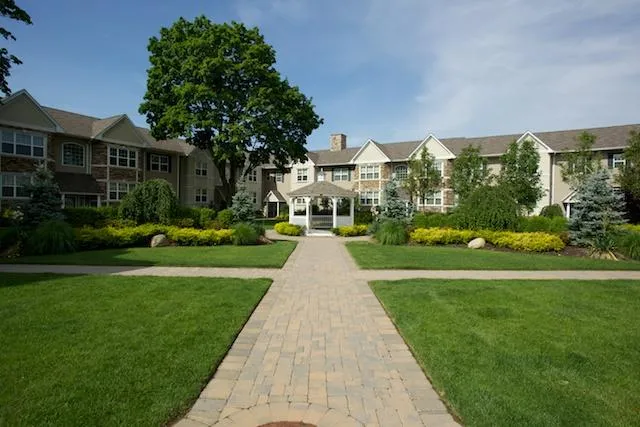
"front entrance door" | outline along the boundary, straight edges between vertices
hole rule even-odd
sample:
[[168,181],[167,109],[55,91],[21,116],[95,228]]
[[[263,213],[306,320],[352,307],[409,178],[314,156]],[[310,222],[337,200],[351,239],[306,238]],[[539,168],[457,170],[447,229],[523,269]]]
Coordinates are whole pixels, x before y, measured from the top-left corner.
[[269,218],[273,218],[277,216],[277,203],[279,202],[268,202],[267,217]]

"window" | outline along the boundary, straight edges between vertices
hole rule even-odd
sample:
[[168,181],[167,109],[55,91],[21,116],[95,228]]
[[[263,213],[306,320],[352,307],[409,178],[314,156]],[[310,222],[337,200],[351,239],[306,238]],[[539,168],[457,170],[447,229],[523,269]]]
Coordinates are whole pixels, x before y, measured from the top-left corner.
[[109,156],[109,164],[112,166],[125,167],[136,168],[137,162],[137,151],[131,149],[115,147],[110,147]]
[[297,169],[297,182],[307,182],[308,178],[308,170],[307,168]]
[[256,192],[252,192],[252,197],[254,198],[252,198],[254,205],[257,203],[257,194]]
[[257,182],[257,171],[258,170],[254,169],[248,172],[247,179],[249,182]]
[[338,169],[333,169],[332,174],[332,181],[349,181],[350,179],[350,170],[347,168],[336,168]]
[[397,165],[394,170],[395,174],[395,178],[399,180],[403,180],[407,179],[408,175],[408,170],[406,165]]
[[379,179],[380,175],[380,166],[378,165],[362,165],[364,166],[360,166],[360,180],[370,180]]
[[294,204],[299,205],[304,205],[305,203],[305,202],[304,198],[297,198],[294,200]]
[[363,205],[369,205],[367,206],[375,205],[379,205],[379,191],[362,191],[360,194],[360,203]]
[[425,196],[422,200],[420,200],[421,204],[427,206],[441,206],[442,204],[442,191],[440,190],[438,191],[433,193]]
[[64,143],[62,146],[62,164],[68,166],[74,166],[83,167],[85,164],[85,149],[84,145],[79,144],[75,143]]
[[626,164],[623,153],[612,153],[614,154],[609,154],[609,160],[608,165],[609,169],[617,168],[621,168],[622,167]]
[[280,182],[280,183],[284,182],[284,176],[282,172],[278,171],[276,173],[275,171],[274,178],[275,182]]
[[40,135],[4,129],[2,131],[2,137],[1,152],[4,154],[12,154],[16,155],[40,158],[44,158],[44,137]]
[[63,203],[65,208],[91,207],[97,207],[97,202],[98,196],[92,195],[72,195],[66,194],[64,196]]
[[1,193],[3,198],[28,198],[29,196],[26,190],[25,185],[29,184],[30,180],[30,176],[26,174],[14,174],[4,173],[0,175],[0,181],[2,189]]
[[109,200],[115,201],[120,200],[136,187],[136,183],[124,182],[109,182]]
[[434,164],[435,168],[435,169],[439,171],[441,176],[445,176],[442,174],[444,174],[443,163],[445,163],[441,160],[435,160]]
[[206,203],[207,201],[207,189],[205,188],[197,188],[196,190],[195,197],[195,201],[201,203]]
[[207,176],[208,168],[208,167],[207,163],[203,161],[204,162],[196,162],[196,166],[195,171],[196,176]]
[[166,172],[170,172],[169,167],[169,156],[165,155],[150,154],[150,170],[153,171]]

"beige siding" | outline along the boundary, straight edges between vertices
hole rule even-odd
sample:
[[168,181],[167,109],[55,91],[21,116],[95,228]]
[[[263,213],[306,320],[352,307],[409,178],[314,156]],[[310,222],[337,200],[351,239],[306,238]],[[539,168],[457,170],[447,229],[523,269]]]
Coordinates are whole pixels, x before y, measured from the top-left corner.
[[421,155],[421,151],[425,148],[437,159],[447,159],[455,157],[433,137],[429,137],[426,142],[422,149],[417,151],[415,155],[418,157]]
[[354,159],[354,163],[359,164],[373,164],[384,163],[388,161],[388,158],[382,152],[375,144],[369,143],[365,147]]
[[54,131],[56,130],[55,123],[35,104],[31,100],[26,94],[15,98],[10,102],[4,105],[0,106],[0,122],[5,122],[17,126],[23,125],[26,128],[31,128]]
[[[144,159],[145,163],[143,166],[144,168],[145,180],[158,179],[163,179],[170,183],[176,192],[179,192],[178,185],[179,156],[166,153],[159,153],[147,151]],[[152,154],[163,155],[169,156],[170,160],[170,172],[152,171],[150,168],[149,160],[146,158]]]
[[[289,191],[301,188],[315,182],[316,179],[315,166],[312,162],[308,161],[304,163],[296,163],[292,165],[291,172],[291,186]],[[306,182],[298,182],[297,179],[299,169],[304,169],[305,167],[307,170],[307,178],[308,178]]]
[[291,190],[292,176],[290,170],[286,171],[283,175],[283,182],[276,182],[274,174],[275,170],[271,169],[267,169],[262,171],[262,198],[266,197],[269,191],[276,190],[281,193],[283,197],[287,198],[288,194]]
[[324,168],[325,177],[325,181],[330,182],[335,185],[352,191],[355,187],[355,169],[352,167],[344,167],[342,168],[338,167],[334,169],[345,169],[345,168],[350,170],[350,179],[347,181],[340,180],[335,182],[333,179],[333,168]]
[[142,145],[141,136],[135,127],[131,124],[129,120],[122,119],[103,133],[103,139],[113,141],[118,141],[119,143],[138,146]]
[[[212,202],[215,202],[215,191],[216,187],[221,185],[221,181],[218,172],[209,156],[203,151],[198,149],[193,151],[189,157],[182,157],[180,163],[180,200],[182,204],[189,206],[205,206]],[[196,189],[207,188],[207,203],[198,203],[195,201]],[[195,171],[197,162],[205,162],[207,165],[207,174],[205,177],[196,175]]]

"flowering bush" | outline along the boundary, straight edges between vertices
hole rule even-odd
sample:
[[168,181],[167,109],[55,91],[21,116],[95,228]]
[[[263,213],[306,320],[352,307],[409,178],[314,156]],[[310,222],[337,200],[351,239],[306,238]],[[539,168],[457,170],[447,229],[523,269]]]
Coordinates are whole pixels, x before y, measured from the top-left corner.
[[344,237],[363,236],[367,234],[368,226],[363,224],[363,225],[342,226],[332,229],[333,233],[340,236]]
[[296,236],[300,236],[303,232],[303,228],[299,225],[291,224],[287,222],[281,222],[274,225],[274,230],[278,233],[282,235]]

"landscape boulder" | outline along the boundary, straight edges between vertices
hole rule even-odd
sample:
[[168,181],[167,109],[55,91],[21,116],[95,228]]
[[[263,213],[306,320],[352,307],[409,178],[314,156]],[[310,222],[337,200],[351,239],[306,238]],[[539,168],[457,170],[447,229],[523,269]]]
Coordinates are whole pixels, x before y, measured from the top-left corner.
[[169,240],[166,235],[162,234],[159,234],[152,237],[150,247],[158,247],[169,246],[170,244]]
[[481,238],[475,238],[468,243],[468,248],[475,249],[479,249],[485,247],[486,243],[485,239]]

